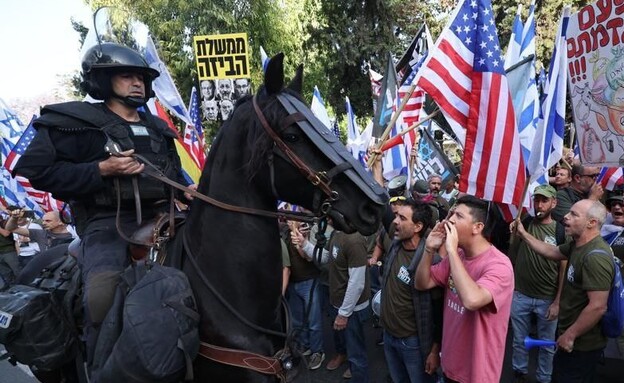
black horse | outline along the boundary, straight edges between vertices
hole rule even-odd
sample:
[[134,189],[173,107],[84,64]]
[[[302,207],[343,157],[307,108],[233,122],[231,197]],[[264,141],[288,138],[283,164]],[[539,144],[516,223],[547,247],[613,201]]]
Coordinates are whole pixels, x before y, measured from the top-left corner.
[[[360,166],[327,128],[317,120],[299,98],[302,67],[288,87],[284,89],[283,55],[279,54],[270,60],[262,87],[254,98],[249,96],[239,101],[230,119],[222,127],[212,146],[197,191],[218,201],[235,206],[275,212],[278,200],[287,201],[304,207],[320,215],[326,212],[338,230],[349,232],[358,231],[368,236],[376,231],[387,200],[387,194]],[[285,340],[280,334],[285,328],[281,303],[281,272],[282,266],[277,218],[250,213],[243,213],[209,204],[195,198],[183,233],[187,257],[194,262],[185,261],[183,269],[188,276],[196,296],[201,316],[200,331],[202,341],[216,346],[271,357],[284,348]],[[221,363],[198,356],[194,363],[195,380],[203,382],[275,382],[276,376]],[[256,359],[249,362],[263,369],[268,362]]]

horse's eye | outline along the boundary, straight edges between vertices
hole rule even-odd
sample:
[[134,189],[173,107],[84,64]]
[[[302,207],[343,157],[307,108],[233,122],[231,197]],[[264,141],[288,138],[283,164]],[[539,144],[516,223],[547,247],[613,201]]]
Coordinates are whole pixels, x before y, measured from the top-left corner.
[[283,140],[287,142],[293,143],[297,141],[299,139],[297,135],[293,134],[284,134],[283,136]]

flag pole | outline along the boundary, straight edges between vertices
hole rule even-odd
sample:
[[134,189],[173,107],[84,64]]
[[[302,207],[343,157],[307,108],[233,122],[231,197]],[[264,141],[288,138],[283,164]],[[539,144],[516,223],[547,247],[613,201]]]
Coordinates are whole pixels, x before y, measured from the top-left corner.
[[420,137],[418,137],[418,138],[415,142],[411,150],[410,157],[410,161],[408,171],[409,186],[408,190],[411,190],[412,187],[415,182],[414,181],[414,170],[416,166],[418,159],[418,143],[420,139]]
[[[407,128],[398,133],[397,132],[397,136],[402,136],[413,130],[417,128],[424,123],[430,120],[439,114],[440,110],[439,108],[433,112],[417,122],[416,122]],[[369,158],[367,165],[370,169],[375,160],[377,155],[374,152]],[[383,135],[381,141],[376,149],[381,149],[388,139],[387,135],[384,139]],[[385,131],[384,134],[385,136]]]
[[522,198],[518,207],[518,210],[516,215],[515,220],[519,221],[522,211],[524,201],[526,198],[531,181],[531,177],[530,176],[526,178],[523,190],[522,197]]
[[[406,105],[408,100],[416,89],[416,84],[412,84],[406,94],[401,101],[399,107],[393,114],[391,119],[381,137],[378,146],[374,149],[381,149],[388,138],[392,128],[396,122],[396,121]],[[367,164],[369,168],[370,168],[376,159],[377,153],[375,152],[370,155],[369,160]]]

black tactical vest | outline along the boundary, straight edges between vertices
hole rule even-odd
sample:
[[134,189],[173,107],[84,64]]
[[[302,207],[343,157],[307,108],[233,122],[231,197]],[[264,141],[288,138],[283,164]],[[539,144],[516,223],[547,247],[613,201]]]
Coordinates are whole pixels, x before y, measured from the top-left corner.
[[[91,104],[83,102],[69,102],[47,106],[43,109],[41,115],[50,118],[49,114],[55,114],[64,117],[62,127],[50,123],[49,128],[62,129],[66,134],[78,133],[87,130],[99,130],[106,136],[108,143],[102,148],[103,152],[110,151],[113,146],[117,150],[122,151],[134,149],[135,153],[143,157],[158,168],[167,177],[175,180],[179,171],[174,160],[175,156],[175,146],[171,140],[177,137],[166,125],[164,121],[141,113],[142,122],[131,123],[124,120],[112,112],[105,110],[102,104]],[[92,197],[96,207],[108,208],[117,206],[118,184],[122,207],[131,208],[135,206],[135,190],[137,190],[143,206],[148,206],[152,203],[170,198],[169,188],[164,183],[144,174],[134,176],[106,177],[106,187]]]

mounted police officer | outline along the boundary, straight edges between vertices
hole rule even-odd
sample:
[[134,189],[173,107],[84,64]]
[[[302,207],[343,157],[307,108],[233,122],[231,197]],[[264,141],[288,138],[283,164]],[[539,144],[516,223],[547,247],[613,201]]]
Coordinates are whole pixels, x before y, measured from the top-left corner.
[[164,121],[138,110],[153,96],[152,81],[159,76],[159,72],[151,68],[140,54],[124,46],[111,43],[101,43],[88,50],[82,61],[82,87],[92,98],[104,101],[99,103],[73,102],[49,105],[42,109],[41,116],[33,123],[38,132],[30,145],[15,167],[15,173],[27,177],[35,188],[51,192],[54,197],[69,202],[82,243],[79,259],[84,286],[85,337],[87,349],[87,362],[91,362],[100,326],[111,305],[120,273],[130,263],[127,251],[128,244],[119,233],[131,234],[141,223],[168,209],[171,198],[170,189],[161,182],[141,173],[151,163],[169,178],[185,185],[174,143],[175,134],[169,129]]

